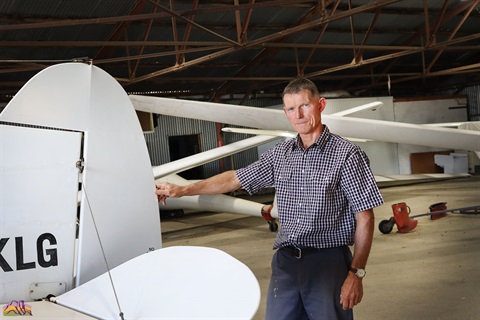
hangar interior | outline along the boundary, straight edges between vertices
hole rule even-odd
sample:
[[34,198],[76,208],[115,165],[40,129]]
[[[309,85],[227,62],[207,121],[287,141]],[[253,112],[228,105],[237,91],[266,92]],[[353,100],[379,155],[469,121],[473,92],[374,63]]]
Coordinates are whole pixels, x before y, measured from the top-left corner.
[[63,61],[90,60],[120,81],[129,92],[215,101],[219,99],[238,99],[239,105],[252,98],[277,98],[286,83],[294,76],[303,75],[315,81],[320,89],[352,96],[392,96],[396,98],[461,92],[466,88],[478,83],[478,31],[479,17],[477,1],[442,1],[384,0],[375,2],[363,0],[347,1],[330,0],[314,1],[250,1],[222,0],[205,2],[176,0],[168,1],[141,0],[137,1],[98,1],[88,0],[81,3],[62,1],[47,4],[6,1],[0,5],[2,19],[0,27],[2,57],[1,92],[3,102],[35,73],[49,65]]
[[[64,62],[85,62],[100,67],[114,77],[129,94],[165,97],[267,108],[281,108],[281,93],[287,82],[298,76],[304,76],[315,82],[329,103],[326,115],[372,101],[382,101],[384,106],[375,111],[362,111],[353,117],[420,124],[429,123],[480,121],[480,0],[323,0],[319,1],[277,0],[258,1],[236,0],[193,1],[175,0],[98,0],[39,2],[10,0],[0,2],[0,112],[31,77],[47,67]],[[477,319],[480,312],[480,299],[478,295],[480,256],[478,252],[480,223],[477,214],[452,213],[439,220],[420,219],[417,229],[407,234],[396,233],[385,235],[376,230],[363,302],[355,310],[358,319]],[[459,172],[468,172],[472,176],[455,180],[381,189],[387,203],[377,209],[376,223],[391,216],[391,204],[406,201],[415,213],[425,212],[433,203],[446,202],[450,208],[480,205],[480,159],[471,151],[433,148],[383,142],[359,143],[369,156],[374,174],[441,173],[446,169],[433,162],[435,154],[460,153],[462,166]],[[220,248],[247,264],[258,278],[262,292],[262,302],[255,319],[263,319],[273,235],[261,219],[224,213],[218,214],[203,212],[162,220],[163,245],[200,245]],[[220,129],[224,124],[147,113],[148,124],[144,133],[152,165],[161,165],[176,159],[244,139],[248,134],[223,134]],[[259,147],[183,172],[187,179],[203,179],[225,170],[241,167],[255,160],[265,147]],[[269,196],[261,196],[258,201],[270,201]]]
[[[300,74],[313,80],[330,103],[326,113],[334,111],[340,98],[348,106],[369,98],[393,99],[396,112],[383,108],[376,114],[362,113],[354,116],[413,123],[432,122],[476,121],[480,118],[479,69],[479,9],[477,1],[312,1],[164,1],[142,0],[138,1],[83,1],[80,5],[61,0],[47,5],[8,1],[0,4],[2,19],[0,26],[1,74],[0,103],[4,106],[26,81],[45,67],[62,62],[85,61],[100,67],[116,78],[128,93],[263,107],[281,105],[281,93],[286,83]],[[145,134],[153,165],[159,165],[197,151],[204,151],[246,137],[238,134],[223,135],[217,125],[200,121],[162,118],[152,114],[154,123],[161,122],[153,134]],[[232,166],[242,166],[252,161],[258,155],[251,149],[222,163],[210,163],[187,173],[197,178],[207,177]],[[395,157],[395,168],[378,168],[377,172],[383,174],[411,173],[408,154],[437,151],[409,146]],[[380,148],[369,152],[375,167],[386,162],[375,158],[387,154]],[[431,103],[435,111],[427,112],[421,103],[403,104],[400,99]],[[451,97],[455,103],[442,107],[434,97]],[[468,172],[479,170],[475,157],[469,156]],[[391,150],[400,148],[390,145]]]

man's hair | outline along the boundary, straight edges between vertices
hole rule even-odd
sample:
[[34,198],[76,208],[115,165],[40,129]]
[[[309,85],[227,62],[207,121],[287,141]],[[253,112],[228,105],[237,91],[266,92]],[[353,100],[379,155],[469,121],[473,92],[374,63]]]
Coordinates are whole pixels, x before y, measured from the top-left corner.
[[317,87],[316,86],[312,81],[306,78],[300,77],[293,79],[285,88],[282,94],[282,98],[285,94],[294,94],[299,92],[303,90],[309,90],[314,97],[320,98],[320,94]]

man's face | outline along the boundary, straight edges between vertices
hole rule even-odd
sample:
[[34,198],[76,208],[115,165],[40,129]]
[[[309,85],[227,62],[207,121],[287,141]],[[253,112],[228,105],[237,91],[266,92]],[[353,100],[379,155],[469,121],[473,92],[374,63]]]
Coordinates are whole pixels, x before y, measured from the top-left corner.
[[325,107],[326,103],[324,98],[315,99],[309,90],[304,90],[293,94],[285,94],[283,98],[284,106],[284,111],[288,118],[294,130],[300,134],[309,134],[317,131],[322,126],[321,119],[321,113]]

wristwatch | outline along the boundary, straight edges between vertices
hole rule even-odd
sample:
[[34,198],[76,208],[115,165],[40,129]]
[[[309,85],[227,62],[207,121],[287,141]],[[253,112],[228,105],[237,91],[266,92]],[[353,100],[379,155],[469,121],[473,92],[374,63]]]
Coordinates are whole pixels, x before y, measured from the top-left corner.
[[349,271],[353,273],[359,278],[361,279],[361,278],[365,277],[366,273],[365,269],[350,267]]

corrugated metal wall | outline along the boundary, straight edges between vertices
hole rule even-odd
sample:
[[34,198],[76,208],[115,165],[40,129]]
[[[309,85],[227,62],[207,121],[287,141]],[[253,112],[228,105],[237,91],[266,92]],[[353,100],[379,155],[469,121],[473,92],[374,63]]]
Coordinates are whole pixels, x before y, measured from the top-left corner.
[[[153,166],[157,166],[166,163],[170,162],[169,145],[169,136],[176,136],[198,134],[200,138],[200,147],[202,152],[216,147],[215,123],[210,122],[162,115],[158,115],[158,124],[155,128],[154,132],[145,134],[146,141],[150,156],[151,161]],[[204,173],[211,172],[218,172],[218,162],[211,162],[203,167]]]
[[[468,99],[468,113],[469,121],[480,121],[480,85],[474,85],[476,86],[471,86],[467,87],[458,93],[459,94],[463,94],[467,95]],[[451,91],[453,92],[449,92],[449,94],[453,94],[455,92]]]
[[[170,162],[169,145],[168,137],[172,136],[176,136],[198,134],[200,138],[200,152],[215,149],[218,145],[215,124],[213,122],[160,115],[158,117],[158,124],[153,133],[146,133],[145,137],[152,165],[156,166]],[[231,157],[224,158],[225,169],[236,169],[257,160],[258,156],[256,148],[241,152]],[[204,177],[207,178],[216,174],[220,173],[220,165],[219,161],[214,161],[202,166]],[[224,145],[247,138],[249,136],[242,134],[224,134]]]
[[480,121],[480,83],[475,85],[468,86],[460,90],[457,88],[452,88],[443,90],[439,90],[432,93],[433,96],[443,96],[456,95],[460,95],[465,94],[468,98],[468,121]]

